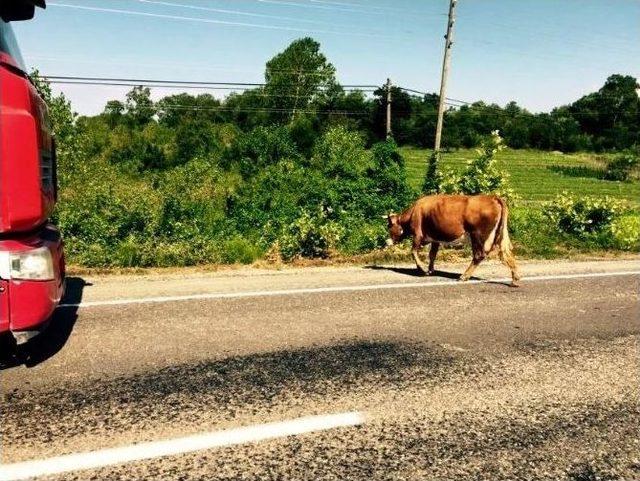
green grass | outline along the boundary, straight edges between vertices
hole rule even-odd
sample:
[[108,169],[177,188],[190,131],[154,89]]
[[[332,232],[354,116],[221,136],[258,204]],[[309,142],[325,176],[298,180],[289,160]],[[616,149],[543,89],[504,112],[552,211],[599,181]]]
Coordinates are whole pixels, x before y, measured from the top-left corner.
[[[640,181],[621,182],[602,180],[596,177],[610,156],[584,153],[574,154],[565,154],[528,150],[518,150],[506,149],[498,154],[497,158],[501,165],[510,175],[511,184],[524,203],[538,203],[550,200],[564,191],[579,195],[609,196],[626,200],[635,207],[640,207]],[[427,159],[431,151],[404,146],[401,150],[406,161],[410,184],[418,190],[422,185]],[[442,160],[444,166],[460,170],[464,168],[466,161],[478,156],[474,149],[465,149],[448,153],[443,153]]]

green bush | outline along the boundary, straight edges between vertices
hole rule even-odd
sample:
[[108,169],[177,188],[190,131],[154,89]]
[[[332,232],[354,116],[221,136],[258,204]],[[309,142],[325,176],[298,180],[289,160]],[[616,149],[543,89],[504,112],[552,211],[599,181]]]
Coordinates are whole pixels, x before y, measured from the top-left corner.
[[606,196],[602,198],[588,197],[574,197],[565,193],[558,196],[554,201],[547,203],[544,209],[544,214],[562,232],[576,236],[587,236],[595,234],[609,233],[613,222],[625,211],[624,202]]
[[367,176],[372,183],[376,198],[374,207],[376,211],[372,213],[373,217],[388,210],[399,210],[405,207],[416,195],[409,186],[405,162],[396,144],[392,139],[372,145],[371,149],[372,163]]
[[613,222],[611,228],[613,235],[615,245],[618,249],[639,252],[640,250],[640,216],[636,213],[631,213],[620,217]]
[[329,219],[327,215],[323,210],[320,210],[312,215],[304,211],[300,217],[291,225],[289,229],[280,236],[278,243],[282,257],[286,260],[290,260],[297,257],[316,258],[327,258],[335,251],[340,240],[344,233],[344,228],[338,223]]
[[483,141],[478,151],[478,157],[468,162],[467,167],[460,177],[459,184],[460,192],[471,195],[485,193],[494,193],[506,198],[514,198],[515,194],[513,190],[508,187],[508,174],[504,171],[498,168],[497,163],[496,154],[505,148],[503,141],[498,132],[499,131],[495,131]]
[[368,222],[361,219],[356,220],[354,219],[347,224],[351,227],[346,229],[341,239],[339,250],[346,254],[356,254],[365,253],[385,246],[385,242],[388,237],[387,223],[378,221]]
[[322,205],[323,201],[323,194],[326,190],[326,181],[317,172],[308,170],[291,160],[283,160],[274,165],[269,166],[241,185],[227,200],[227,215],[237,231],[247,235],[260,238],[262,246],[267,247],[276,241],[284,227],[292,224],[298,217],[301,211]]
[[631,153],[617,155],[613,160],[608,163],[606,169],[604,176],[605,180],[621,181],[625,181],[629,180],[632,170],[640,164],[640,158],[637,154]]
[[434,152],[430,157],[426,176],[423,185],[423,192],[427,194],[440,193],[452,194],[457,193],[470,195],[483,194],[497,194],[504,198],[514,200],[516,196],[514,190],[509,187],[509,177],[505,171],[498,168],[496,154],[505,148],[503,140],[497,131],[493,131],[490,136],[484,138],[479,149],[477,149],[478,157],[468,161],[465,170],[461,173],[446,168],[438,169],[438,157]]
[[565,244],[562,234],[554,225],[550,223],[542,210],[538,208],[524,207],[517,207],[510,210],[508,224],[512,242],[516,245],[516,253],[534,257],[552,258],[557,255],[556,249]]
[[307,114],[298,116],[288,125],[290,135],[297,148],[297,150],[307,157],[309,157],[317,140],[320,135],[320,124],[319,119],[315,116]]
[[279,126],[257,127],[248,133],[239,135],[231,145],[224,152],[222,156],[222,166],[226,169],[237,169],[243,178],[247,179],[257,174],[263,169],[269,166],[274,165],[284,159],[298,159],[300,155],[287,127]]
[[240,236],[236,236],[222,242],[219,247],[219,255],[221,263],[230,264],[251,264],[261,257],[264,253],[259,247],[250,241]]
[[546,219],[551,221],[555,229],[564,236],[561,240],[568,245],[578,248],[601,249],[614,249],[636,251],[640,250],[640,219],[636,212],[630,211],[626,208],[624,202],[607,197],[600,198],[590,197],[576,198],[563,193],[543,208],[543,214]]
[[120,125],[113,130],[109,137],[109,143],[104,152],[104,157],[112,164],[116,166],[121,170],[130,174],[142,172],[146,170],[156,170],[166,168],[171,165],[164,151],[158,143],[148,138],[147,132],[137,131],[132,131],[127,126]]
[[[237,231],[252,238],[259,238],[261,247],[267,249],[277,242],[285,259],[297,256],[325,257],[331,247],[341,249],[346,239],[331,240],[334,225],[349,232],[366,222],[384,225],[378,218],[383,213],[405,207],[413,195],[407,183],[404,162],[393,142],[385,142],[375,145],[370,152],[366,150],[361,137],[355,133],[340,127],[327,131],[316,143],[310,165],[301,165],[300,160],[288,159],[267,167],[246,182],[229,199],[227,212]],[[361,249],[354,240],[352,235],[349,249]],[[368,244],[377,246],[379,236]]]

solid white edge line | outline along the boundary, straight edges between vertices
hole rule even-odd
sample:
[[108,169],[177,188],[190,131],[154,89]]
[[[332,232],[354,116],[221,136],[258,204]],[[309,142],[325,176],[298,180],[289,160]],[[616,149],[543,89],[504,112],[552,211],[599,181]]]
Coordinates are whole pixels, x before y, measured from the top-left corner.
[[172,456],[204,450],[262,441],[296,435],[306,434],[338,428],[356,426],[364,423],[365,415],[359,412],[346,412],[334,414],[304,417],[291,420],[244,427],[160,441],[147,442],[128,446],[60,456],[47,459],[29,461],[12,464],[0,465],[0,481],[15,481],[70,472],[99,468],[168,456]]
[[[77,303],[68,303],[60,304],[58,308],[81,308],[151,303],[162,303],[199,300],[231,299],[238,298],[284,296],[306,294],[395,289],[420,288],[473,285],[500,282],[510,282],[511,278],[497,278],[495,279],[471,280],[463,283],[457,280],[453,281],[410,282],[404,283],[322,287],[316,288],[303,288],[284,290],[219,293],[196,294],[190,295],[108,300],[104,301],[93,301]],[[536,282],[550,280],[559,280],[640,275],[640,271],[619,271],[617,272],[589,273],[559,275],[537,276],[523,278],[522,282]]]

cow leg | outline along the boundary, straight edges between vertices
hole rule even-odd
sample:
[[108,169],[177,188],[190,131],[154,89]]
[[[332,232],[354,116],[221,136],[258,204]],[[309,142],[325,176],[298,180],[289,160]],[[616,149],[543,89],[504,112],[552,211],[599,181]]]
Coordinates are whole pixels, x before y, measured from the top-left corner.
[[438,242],[432,242],[431,245],[429,255],[429,263],[428,274],[431,275],[434,273],[435,269],[435,261],[440,245]]
[[470,279],[478,265],[486,258],[486,255],[482,241],[480,241],[476,235],[472,234],[471,236],[471,240],[473,256],[471,263],[469,266],[460,278],[460,281],[466,281]]
[[418,270],[424,274],[428,274],[428,270],[426,266],[422,261],[419,256],[419,252],[422,246],[422,238],[419,236],[414,236],[413,243],[412,251],[412,255],[417,266]]
[[510,250],[501,248],[499,253],[499,257],[502,262],[510,269],[512,277],[512,284],[515,288],[519,286],[520,276],[513,254]]

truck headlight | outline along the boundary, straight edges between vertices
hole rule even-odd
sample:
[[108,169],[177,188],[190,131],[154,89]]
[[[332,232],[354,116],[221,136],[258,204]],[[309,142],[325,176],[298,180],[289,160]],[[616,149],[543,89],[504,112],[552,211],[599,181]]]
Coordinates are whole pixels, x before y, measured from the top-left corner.
[[10,276],[13,279],[28,280],[51,280],[55,279],[53,260],[50,250],[46,247],[41,247],[34,250],[10,253]]

